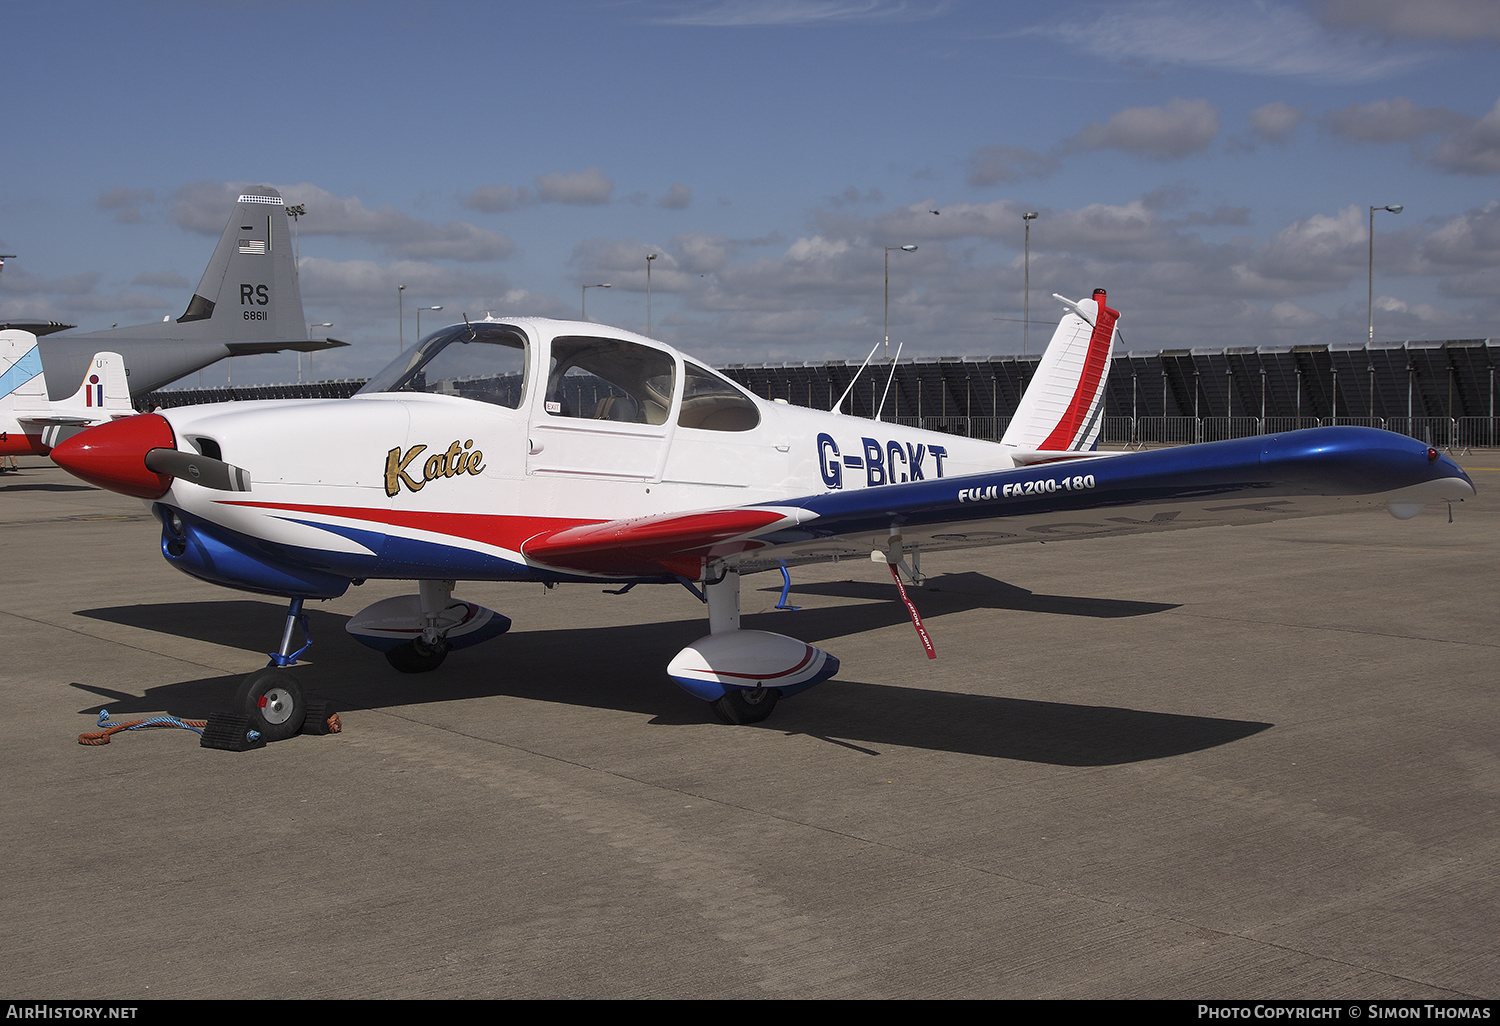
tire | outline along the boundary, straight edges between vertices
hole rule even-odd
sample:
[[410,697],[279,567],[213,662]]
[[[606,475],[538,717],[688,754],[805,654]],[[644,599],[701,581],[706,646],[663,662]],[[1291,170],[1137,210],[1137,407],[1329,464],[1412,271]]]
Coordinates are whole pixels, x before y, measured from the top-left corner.
[[716,716],[724,723],[735,725],[758,723],[769,717],[781,696],[779,689],[732,689],[720,698],[710,703]]
[[306,718],[307,702],[299,683],[291,673],[283,669],[268,667],[250,674],[241,684],[236,694],[236,707],[249,717],[252,728],[258,731],[267,742],[282,740],[296,735],[301,729]]
[[448,652],[447,643],[441,640],[435,645],[430,645],[419,638],[399,646],[385,653],[385,657],[392,667],[403,673],[421,673],[433,671],[439,667],[445,659]]

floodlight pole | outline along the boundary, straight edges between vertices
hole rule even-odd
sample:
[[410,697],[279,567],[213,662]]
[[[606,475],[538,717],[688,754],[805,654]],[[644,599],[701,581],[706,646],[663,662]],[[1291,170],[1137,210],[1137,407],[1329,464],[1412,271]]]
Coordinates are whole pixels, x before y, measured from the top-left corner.
[[884,353],[886,360],[890,359],[889,342],[889,253],[893,250],[899,250],[905,252],[913,252],[918,248],[914,243],[905,245],[884,247],[885,251],[885,276],[884,305],[885,309],[884,322]]
[[645,258],[646,262],[647,292],[647,336],[650,337],[652,330],[652,321],[651,304],[652,298],[651,275],[652,262],[656,259],[658,255],[654,253],[648,253]]
[[1029,236],[1031,221],[1038,217],[1038,211],[1029,211],[1022,214],[1025,230],[1024,255],[1024,286],[1023,309],[1023,360],[1029,356]]
[[1373,343],[1373,249],[1374,227],[1374,213],[1378,210],[1399,214],[1405,208],[1399,204],[1380,206],[1369,206],[1369,282],[1368,305],[1368,340]]
[[588,288],[609,288],[613,286],[609,283],[603,283],[599,284],[587,285],[582,286],[581,293],[581,319],[587,322],[586,307],[586,293]]
[[441,311],[444,306],[438,305],[436,306],[422,307],[418,307],[416,313],[417,320],[416,323],[416,341],[420,342],[422,337],[420,330],[420,315],[424,310],[431,311]]
[[298,227],[301,216],[305,216],[306,210],[304,203],[285,207],[287,215],[293,219],[294,227],[294,270],[300,279],[300,248],[298,236]]
[[[311,337],[311,329],[317,327],[329,327],[333,326],[333,322],[315,322],[308,325],[309,331],[309,337]],[[302,374],[301,353],[299,350],[298,355],[298,382],[302,382]],[[310,378],[312,372],[312,367],[311,362],[313,353],[309,350],[308,354],[307,371]]]

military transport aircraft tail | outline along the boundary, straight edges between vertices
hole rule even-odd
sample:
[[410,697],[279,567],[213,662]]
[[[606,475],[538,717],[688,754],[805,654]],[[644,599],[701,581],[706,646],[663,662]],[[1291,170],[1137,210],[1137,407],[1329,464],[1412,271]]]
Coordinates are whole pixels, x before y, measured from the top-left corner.
[[123,355],[132,395],[147,393],[228,356],[244,356],[286,351],[320,351],[346,344],[332,339],[309,340],[283,197],[271,187],[250,187],[240,194],[202,279],[181,316],[173,320],[88,333],[50,336],[41,343],[41,356],[54,387],[77,379],[99,351],[117,351]]
[[1054,294],[1067,308],[1000,443],[1013,448],[1017,464],[1039,462],[1048,453],[1083,452],[1096,448],[1102,422],[1105,389],[1119,313],[1107,306],[1105,289],[1095,289],[1092,298],[1076,302]]
[[274,188],[253,186],[240,195],[200,282],[182,315],[169,325],[155,323],[70,336],[69,340],[117,338],[166,338],[185,341],[207,339],[221,342],[307,339],[307,333],[284,201]]
[[208,266],[184,314],[176,320],[188,337],[213,337],[228,340],[302,339],[308,336],[283,198],[272,188],[252,188],[240,196]]

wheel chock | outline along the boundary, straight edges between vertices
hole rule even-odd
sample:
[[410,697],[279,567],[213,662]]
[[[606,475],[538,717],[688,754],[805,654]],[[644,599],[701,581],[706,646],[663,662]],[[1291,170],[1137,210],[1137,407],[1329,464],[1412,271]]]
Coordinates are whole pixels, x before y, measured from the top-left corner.
[[325,735],[341,732],[341,724],[337,715],[331,707],[331,703],[327,701],[308,701],[306,717],[300,732],[305,735]]
[[259,732],[252,729],[249,718],[245,714],[230,712],[215,712],[210,714],[203,729],[200,746],[206,748],[241,752],[265,747],[266,742]]

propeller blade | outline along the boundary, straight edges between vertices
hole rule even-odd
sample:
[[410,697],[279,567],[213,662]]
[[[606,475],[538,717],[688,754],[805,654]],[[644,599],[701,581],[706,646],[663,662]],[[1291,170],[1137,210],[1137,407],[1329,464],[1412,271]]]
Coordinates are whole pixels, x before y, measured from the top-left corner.
[[243,469],[219,460],[174,449],[158,447],[150,450],[145,457],[145,464],[148,469],[157,473],[189,481],[209,489],[224,491],[249,491],[251,486],[249,473]]

